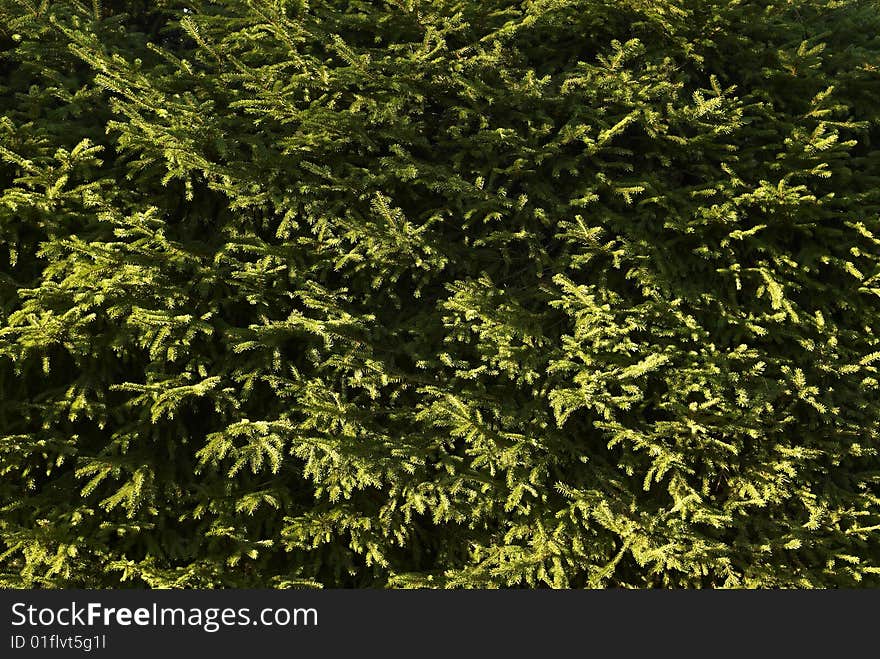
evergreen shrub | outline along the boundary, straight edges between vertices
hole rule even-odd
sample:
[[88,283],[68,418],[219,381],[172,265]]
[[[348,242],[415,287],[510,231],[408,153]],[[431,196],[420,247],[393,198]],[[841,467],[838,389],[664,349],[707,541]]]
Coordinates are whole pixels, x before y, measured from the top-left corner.
[[180,0],[0,0],[0,585],[7,587],[827,587],[880,585],[880,125],[880,4],[875,0]]

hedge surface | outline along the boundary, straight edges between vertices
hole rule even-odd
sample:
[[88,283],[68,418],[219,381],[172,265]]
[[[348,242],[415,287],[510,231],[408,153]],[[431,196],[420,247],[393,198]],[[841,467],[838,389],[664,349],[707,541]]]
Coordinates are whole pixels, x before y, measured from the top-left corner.
[[880,4],[875,0],[393,0],[114,1],[0,0],[0,587],[827,587],[880,585],[880,149]]

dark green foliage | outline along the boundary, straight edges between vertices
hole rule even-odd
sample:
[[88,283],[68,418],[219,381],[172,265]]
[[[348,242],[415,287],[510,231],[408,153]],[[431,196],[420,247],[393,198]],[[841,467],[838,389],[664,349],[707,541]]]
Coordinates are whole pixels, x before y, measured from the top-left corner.
[[880,149],[880,5],[874,0],[501,0],[53,2],[0,0],[0,242],[0,585],[11,587],[148,587],[435,586],[815,587],[880,585]]

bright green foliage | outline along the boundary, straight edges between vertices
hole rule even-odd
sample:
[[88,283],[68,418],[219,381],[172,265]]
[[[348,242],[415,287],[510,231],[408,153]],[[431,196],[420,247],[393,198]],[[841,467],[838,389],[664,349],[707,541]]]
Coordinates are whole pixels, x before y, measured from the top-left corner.
[[815,587],[880,585],[880,92],[880,4],[875,0],[301,0],[101,2],[0,0],[0,586],[282,587],[308,585],[402,587]]

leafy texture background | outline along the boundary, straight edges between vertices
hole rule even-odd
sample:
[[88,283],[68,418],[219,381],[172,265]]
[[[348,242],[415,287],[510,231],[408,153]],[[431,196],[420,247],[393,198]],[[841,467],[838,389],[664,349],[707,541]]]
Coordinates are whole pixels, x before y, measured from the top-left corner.
[[878,458],[880,335],[880,5],[874,0],[400,0],[381,2],[314,0],[98,2],[0,0],[0,585],[7,587],[826,587],[880,584],[880,462]]

